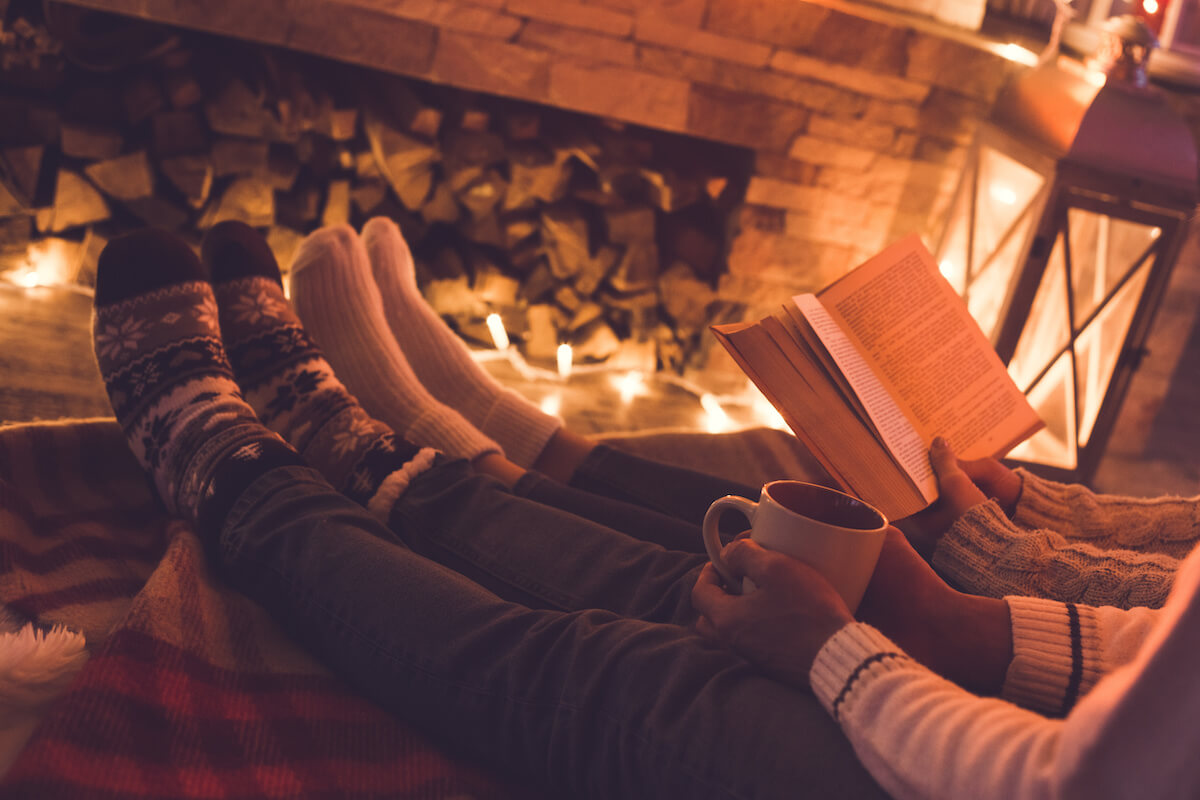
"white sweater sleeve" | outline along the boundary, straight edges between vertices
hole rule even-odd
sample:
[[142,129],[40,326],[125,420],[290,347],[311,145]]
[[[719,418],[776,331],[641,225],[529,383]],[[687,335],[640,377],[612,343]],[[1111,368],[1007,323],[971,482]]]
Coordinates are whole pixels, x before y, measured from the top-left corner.
[[887,791],[897,798],[1024,800],[1028,798],[1194,798],[1200,796],[1200,727],[1200,683],[1192,667],[1200,655],[1200,556],[1194,555],[1183,566],[1174,592],[1130,661],[1107,675],[1061,720],[1050,719],[999,699],[979,698],[923,668],[872,627],[858,623],[846,627],[828,641],[815,660],[810,676],[814,693],[843,728],[865,766]]

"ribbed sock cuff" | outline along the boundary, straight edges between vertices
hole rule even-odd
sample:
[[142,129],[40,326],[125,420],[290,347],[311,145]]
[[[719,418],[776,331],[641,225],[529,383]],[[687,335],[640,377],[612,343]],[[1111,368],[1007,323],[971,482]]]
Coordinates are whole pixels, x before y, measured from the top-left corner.
[[530,468],[537,460],[554,434],[563,427],[563,421],[556,417],[543,413],[529,401],[510,389],[504,389],[479,427],[480,431],[500,444],[507,458],[523,468]]
[[502,453],[500,445],[474,427],[464,418],[452,409],[442,407],[423,412],[404,433],[404,438],[418,445],[432,447],[451,456],[471,460],[488,453]]

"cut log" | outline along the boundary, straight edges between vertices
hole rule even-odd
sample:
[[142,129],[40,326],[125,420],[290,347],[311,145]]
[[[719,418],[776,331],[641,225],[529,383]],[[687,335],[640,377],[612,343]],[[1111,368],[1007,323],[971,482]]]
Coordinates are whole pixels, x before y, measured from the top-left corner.
[[121,153],[124,142],[124,138],[120,131],[114,128],[104,126],[75,123],[62,123],[60,145],[63,153],[71,157],[98,160],[114,158]]
[[86,175],[100,190],[110,197],[120,200],[134,200],[152,195],[154,190],[154,179],[149,160],[144,149],[127,155],[91,164],[85,168]]
[[385,182],[379,178],[358,183],[351,192],[351,199],[355,207],[363,214],[368,214],[380,204],[386,196],[388,188]]
[[200,103],[204,95],[203,90],[189,69],[176,69],[168,72],[164,77],[163,81],[168,100],[173,108],[178,109],[190,108]]
[[276,220],[278,224],[305,231],[316,220],[321,212],[321,192],[317,187],[309,185],[301,185],[286,193],[281,193],[276,196]]
[[28,248],[33,232],[33,218],[27,214],[18,216],[0,217],[0,258],[23,257]]
[[130,125],[135,126],[141,123],[165,108],[166,101],[157,82],[144,75],[138,75],[125,84],[122,95],[122,103],[126,119]]
[[559,330],[556,322],[558,315],[557,311],[553,306],[546,304],[530,305],[526,312],[527,328],[524,338],[524,352],[527,358],[544,361],[556,360],[559,341]]
[[348,224],[350,217],[350,182],[346,180],[336,180],[329,183],[327,191],[326,200],[321,222],[323,226],[330,226]]
[[58,233],[77,226],[98,222],[109,218],[110,210],[102,195],[85,179],[77,173],[64,169],[60,169],[57,177],[53,207],[40,211],[37,216],[39,231]]
[[707,283],[698,279],[687,264],[680,261],[672,264],[659,278],[659,292],[664,310],[675,321],[677,331],[682,334],[689,335],[704,328],[709,320],[708,307],[716,298],[716,291]]
[[616,353],[620,347],[620,339],[612,328],[603,319],[597,319],[574,333],[573,355],[578,361],[604,361]]
[[276,225],[271,227],[266,236],[267,243],[275,257],[285,279],[285,287],[287,283],[286,279],[290,273],[291,266],[294,255],[304,237],[302,233],[284,226]]
[[211,161],[207,155],[182,155],[159,160],[159,166],[166,177],[184,196],[188,204],[197,209],[201,208],[208,202],[213,182],[213,169]]
[[236,175],[262,174],[268,171],[270,145],[267,141],[228,137],[220,137],[213,143],[211,153],[213,170],[216,177]]
[[561,280],[569,279],[577,275],[590,258],[587,221],[579,211],[570,207],[558,207],[547,210],[541,217],[541,230],[543,243],[550,266],[555,276]]
[[507,307],[517,305],[517,299],[520,288],[520,282],[514,278],[505,274],[492,264],[477,267],[473,286],[475,293],[479,299],[493,307]]
[[201,228],[208,228],[222,221],[233,220],[241,221],[252,227],[267,227],[275,223],[275,207],[274,192],[269,182],[261,177],[252,176],[237,179],[225,190],[218,201],[210,206],[210,213],[206,213],[200,224]]
[[489,113],[485,111],[477,109],[468,109],[463,112],[460,123],[460,128],[465,131],[469,131],[479,133],[486,132],[490,126],[491,121],[491,117]]
[[457,192],[457,199],[470,213],[474,219],[478,220],[488,216],[493,216],[496,208],[503,198],[507,189],[507,183],[495,169],[487,169],[479,178],[469,183]]
[[268,158],[267,171],[268,178],[273,188],[279,191],[287,192],[293,188],[302,166],[295,155],[294,149],[286,145],[275,144],[271,146]]
[[595,254],[584,261],[579,271],[574,278],[574,287],[581,294],[588,297],[594,294],[600,285],[616,267],[622,255],[620,250],[613,246],[607,244],[600,247]]
[[657,245],[651,240],[632,243],[627,246],[618,266],[614,271],[610,280],[613,287],[619,292],[636,292],[654,286],[657,280],[659,271],[659,255]]
[[124,201],[123,205],[147,226],[172,230],[182,229],[191,219],[189,212],[160,196],[154,195],[147,197]]
[[533,207],[539,202],[547,204],[557,202],[565,195],[571,174],[569,166],[571,159],[561,151],[556,155],[539,156],[537,150],[526,149],[519,158],[514,158],[510,163],[510,183],[503,206],[506,211]]
[[438,222],[453,224],[461,218],[461,209],[447,182],[439,181],[427,201],[422,207],[420,212],[423,219],[430,224]]
[[153,118],[153,131],[154,151],[160,157],[205,152],[208,148],[208,141],[203,122],[194,111],[184,110],[180,111],[167,111],[156,113]]
[[656,237],[656,214],[653,208],[642,206],[609,209],[605,213],[609,242],[628,244],[654,241]]
[[416,211],[423,206],[433,186],[433,166],[439,155],[434,147],[391,127],[377,116],[368,115],[365,124],[365,131],[377,164],[403,205],[409,210]]
[[25,147],[10,148],[0,152],[0,194],[7,194],[10,200],[0,202],[0,216],[19,213],[35,208],[38,204],[38,191],[44,158],[45,148],[38,144]]

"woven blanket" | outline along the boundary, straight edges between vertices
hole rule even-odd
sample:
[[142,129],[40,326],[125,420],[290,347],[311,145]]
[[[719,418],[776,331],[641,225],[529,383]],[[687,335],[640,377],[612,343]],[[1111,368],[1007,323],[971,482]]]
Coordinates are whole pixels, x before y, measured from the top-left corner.
[[[368,703],[287,639],[261,609],[214,577],[196,534],[186,524],[167,518],[112,419],[0,427],[0,603],[15,614],[44,627],[59,623],[86,635],[91,659],[42,722],[0,786],[0,798],[278,798],[527,798],[538,794],[449,754],[401,721]],[[614,439],[616,445],[682,464],[717,463],[743,480],[811,475],[812,463],[788,436],[770,430],[723,437],[692,435]]]

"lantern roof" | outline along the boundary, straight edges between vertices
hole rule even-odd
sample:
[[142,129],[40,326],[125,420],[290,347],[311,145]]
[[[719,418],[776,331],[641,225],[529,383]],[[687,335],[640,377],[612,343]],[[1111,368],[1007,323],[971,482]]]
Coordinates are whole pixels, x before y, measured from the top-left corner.
[[1101,174],[1116,174],[1169,185],[1195,196],[1197,189],[1197,152],[1192,132],[1156,89],[1105,76],[1102,72],[1086,70],[1075,62],[1063,59],[1043,63],[1012,80],[999,94],[989,119],[990,123],[1058,160],[1082,166]]

